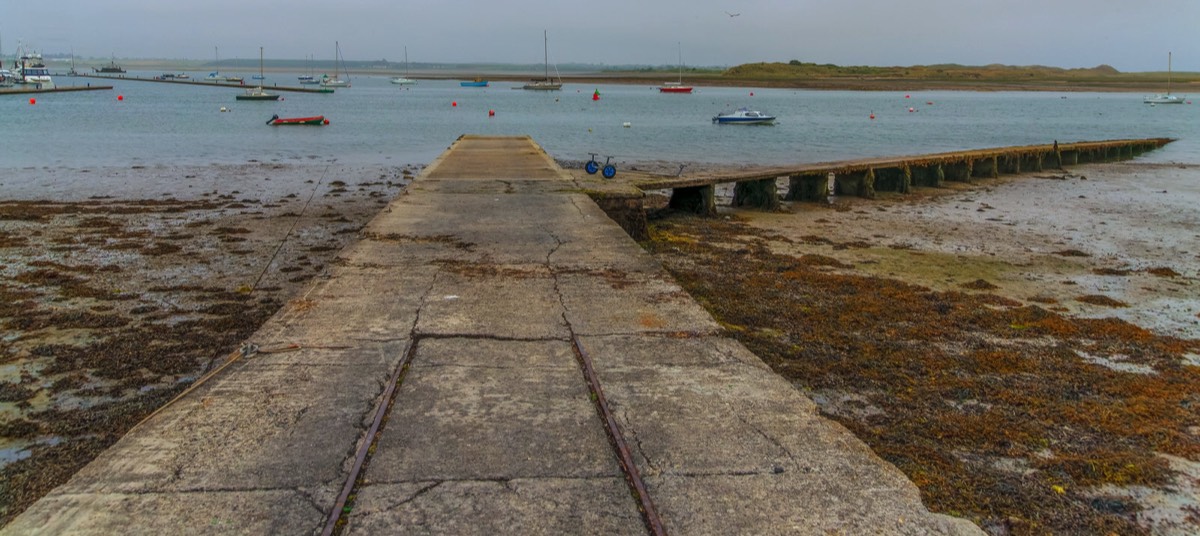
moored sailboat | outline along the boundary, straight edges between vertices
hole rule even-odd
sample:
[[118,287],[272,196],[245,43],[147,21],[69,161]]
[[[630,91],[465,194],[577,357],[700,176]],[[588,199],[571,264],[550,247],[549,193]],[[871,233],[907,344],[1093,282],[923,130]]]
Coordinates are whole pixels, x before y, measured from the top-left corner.
[[562,85],[561,81],[555,82],[549,77],[548,66],[548,35],[544,29],[544,54],[545,74],[543,79],[537,80],[533,80],[521,87],[526,90],[562,90]]
[[349,76],[347,72],[347,77],[344,81],[339,77],[341,60],[340,45],[336,40],[335,43],[335,71],[334,76],[330,77],[326,74],[321,76],[320,85],[324,87],[350,87]]
[[686,86],[682,84],[682,65],[681,44],[679,44],[679,78],[677,82],[665,82],[658,88],[661,93],[685,93],[690,94],[693,90],[693,86]]
[[405,72],[404,76],[391,79],[391,84],[404,85],[415,85],[418,81],[409,78],[409,66],[407,52],[407,46],[404,47],[405,68]]
[[[244,94],[236,96],[236,100],[272,101],[280,99],[280,95],[266,92],[260,82],[260,85],[246,90]],[[263,80],[263,48],[260,46],[260,72],[259,79]]]
[[1171,52],[1168,52],[1168,59],[1167,90],[1165,94],[1160,94],[1144,97],[1144,103],[1151,104],[1180,104],[1184,102],[1185,98],[1171,94],[1171,75],[1172,71],[1171,64]]

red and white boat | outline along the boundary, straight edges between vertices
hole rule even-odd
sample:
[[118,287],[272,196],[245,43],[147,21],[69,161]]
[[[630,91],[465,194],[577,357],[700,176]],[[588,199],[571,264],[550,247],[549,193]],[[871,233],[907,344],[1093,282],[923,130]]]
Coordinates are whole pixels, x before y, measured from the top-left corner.
[[682,84],[682,65],[681,46],[680,44],[679,53],[679,80],[675,82],[665,82],[657,89],[662,93],[686,93],[690,94],[693,90],[693,86],[686,86]]
[[665,82],[657,89],[663,93],[692,93],[694,87],[690,86],[685,86],[680,82]]

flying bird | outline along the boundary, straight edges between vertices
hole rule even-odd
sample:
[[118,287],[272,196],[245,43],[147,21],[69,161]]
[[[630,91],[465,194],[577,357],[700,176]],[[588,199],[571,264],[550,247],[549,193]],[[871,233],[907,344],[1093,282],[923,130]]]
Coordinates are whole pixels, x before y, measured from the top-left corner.
[[725,13],[730,17],[736,17],[741,15],[741,13],[733,13],[726,11]]

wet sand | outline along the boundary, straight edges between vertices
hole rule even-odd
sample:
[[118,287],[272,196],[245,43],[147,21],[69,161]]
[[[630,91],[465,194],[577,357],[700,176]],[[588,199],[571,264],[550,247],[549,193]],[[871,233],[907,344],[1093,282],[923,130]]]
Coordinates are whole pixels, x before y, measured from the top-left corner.
[[[997,287],[993,292],[1019,300],[1044,304],[1066,314],[1091,318],[1114,316],[1162,334],[1200,340],[1200,190],[1200,165],[1114,163],[981,181],[973,185],[949,183],[946,190],[921,189],[911,196],[882,196],[876,202],[834,197],[830,210],[810,210],[802,205],[794,214],[741,213],[751,225],[796,239],[829,239],[833,244],[798,249],[828,255],[856,266],[857,272],[902,280],[940,290],[960,289],[980,278]],[[1096,299],[1080,301],[1090,295],[1113,300]],[[781,252],[796,253],[797,248],[782,248]]]
[[917,483],[929,508],[970,518],[993,534],[1110,533],[1196,534],[1200,520],[1200,278],[1200,166],[1115,163],[962,184],[875,199],[837,198],[826,204],[794,203],[775,213],[722,208],[718,219],[703,219],[677,214],[652,222],[650,249],[688,290],[757,355],[813,398],[824,414],[841,422]]
[[358,230],[408,184],[418,167],[343,166],[332,162],[295,165],[252,163],[235,166],[10,170],[0,187],[0,327],[0,526],[47,491],[60,484],[132,426],[224,360],[285,303],[322,273],[340,250],[356,238]]

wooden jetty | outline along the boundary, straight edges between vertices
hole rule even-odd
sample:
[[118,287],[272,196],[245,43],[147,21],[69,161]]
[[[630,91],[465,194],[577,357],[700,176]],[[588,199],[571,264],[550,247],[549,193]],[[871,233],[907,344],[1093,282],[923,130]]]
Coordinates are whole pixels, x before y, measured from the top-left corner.
[[[77,77],[112,80],[174,84],[241,89],[258,86],[258,84],[250,84],[221,82],[204,80],[186,80],[120,76],[109,76],[81,74]],[[313,88],[282,86],[267,86],[262,87],[277,91],[281,91],[305,93],[333,93],[332,88]]]
[[1149,138],[1062,143],[982,149],[913,156],[889,157],[759,168],[743,171],[706,173],[683,176],[637,177],[624,182],[633,189],[605,188],[602,195],[594,196],[603,208],[635,238],[644,237],[645,223],[640,201],[645,192],[671,190],[669,207],[709,215],[716,215],[715,188],[717,184],[735,183],[732,205],[773,210],[780,206],[779,181],[786,178],[789,186],[781,199],[793,201],[826,201],[832,181],[833,194],[874,198],[878,192],[909,193],[914,187],[941,187],[947,181],[964,182],[997,177],[1001,174],[1014,174],[1062,168],[1072,165],[1130,159],[1175,141],[1169,138]]

